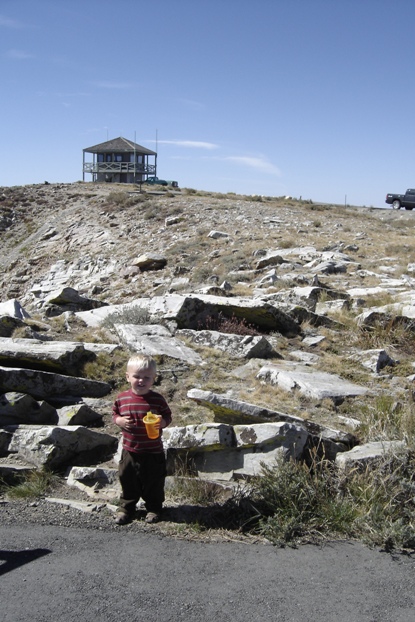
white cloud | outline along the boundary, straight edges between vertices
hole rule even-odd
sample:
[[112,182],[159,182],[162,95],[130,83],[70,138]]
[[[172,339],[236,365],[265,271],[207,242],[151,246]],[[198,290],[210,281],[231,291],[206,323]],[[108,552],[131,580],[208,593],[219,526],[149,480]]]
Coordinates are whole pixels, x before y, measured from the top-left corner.
[[219,148],[219,145],[212,143],[200,141],[178,140],[162,140],[158,143],[165,144],[169,144],[178,146],[183,147],[194,148],[198,148],[208,150],[213,150]]
[[240,164],[247,167],[262,171],[262,172],[274,174],[280,176],[281,172],[278,168],[266,159],[259,157],[237,156],[229,156],[224,158],[226,161],[235,162],[236,164]]
[[15,49],[11,49],[6,52],[6,56],[9,58],[19,60],[23,60],[31,58],[34,56],[21,50]]
[[7,17],[3,15],[0,15],[0,27],[4,27],[8,28],[17,29],[24,28],[25,26],[23,23],[13,19]]

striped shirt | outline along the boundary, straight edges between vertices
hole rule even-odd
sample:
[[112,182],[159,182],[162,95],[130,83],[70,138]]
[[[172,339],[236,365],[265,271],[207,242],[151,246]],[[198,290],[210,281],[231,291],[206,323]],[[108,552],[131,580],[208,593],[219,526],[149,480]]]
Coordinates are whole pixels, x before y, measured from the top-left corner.
[[149,439],[147,435],[145,425],[142,420],[149,411],[161,415],[168,425],[172,422],[171,411],[166,401],[162,395],[151,390],[144,395],[137,395],[130,389],[120,393],[114,403],[112,416],[114,423],[119,416],[123,417],[130,416],[134,422],[134,426],[130,431],[122,430],[123,444],[123,449],[133,453],[159,453],[163,452],[162,432],[160,429],[160,436],[156,439]]

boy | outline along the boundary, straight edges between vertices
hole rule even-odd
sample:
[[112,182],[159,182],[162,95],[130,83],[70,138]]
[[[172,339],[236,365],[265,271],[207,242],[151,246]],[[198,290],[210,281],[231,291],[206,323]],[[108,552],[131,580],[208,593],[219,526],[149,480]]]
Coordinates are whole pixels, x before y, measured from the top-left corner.
[[130,358],[127,364],[126,377],[131,386],[129,390],[120,393],[114,403],[112,416],[115,424],[121,428],[123,440],[121,459],[119,465],[119,477],[122,490],[119,509],[116,516],[116,524],[123,525],[131,521],[134,515],[136,503],[142,498],[145,502],[147,513],[145,519],[147,523],[159,522],[164,498],[164,487],[166,472],[166,463],[161,436],[161,430],[158,439],[148,439],[143,418],[149,411],[162,416],[156,425],[159,430],[171,424],[171,411],[163,396],[151,390],[157,372],[156,363],[151,356],[137,355]]

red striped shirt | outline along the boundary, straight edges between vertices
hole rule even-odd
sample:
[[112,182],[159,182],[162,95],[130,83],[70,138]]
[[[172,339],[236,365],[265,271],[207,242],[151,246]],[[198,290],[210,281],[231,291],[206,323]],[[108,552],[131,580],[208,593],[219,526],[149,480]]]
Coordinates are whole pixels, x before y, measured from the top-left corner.
[[171,423],[172,418],[170,409],[166,401],[162,395],[151,390],[144,395],[137,395],[131,389],[124,392],[120,393],[114,403],[112,416],[115,424],[117,416],[123,417],[130,416],[134,422],[134,426],[130,431],[122,430],[123,444],[123,448],[130,452],[137,453],[159,453],[163,452],[162,432],[160,429],[160,436],[156,439],[149,439],[147,435],[145,425],[142,420],[149,411],[161,415],[168,425]]

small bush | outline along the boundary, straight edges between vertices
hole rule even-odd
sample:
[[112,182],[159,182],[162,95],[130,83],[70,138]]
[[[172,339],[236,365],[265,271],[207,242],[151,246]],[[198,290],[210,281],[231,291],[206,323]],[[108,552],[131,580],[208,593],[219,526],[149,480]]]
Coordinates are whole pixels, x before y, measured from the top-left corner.
[[17,483],[13,485],[3,484],[0,487],[0,491],[5,492],[8,497],[17,499],[30,498],[36,498],[42,496],[44,496],[57,480],[57,476],[45,469],[31,472],[23,477],[18,478]]
[[388,549],[406,549],[415,547],[415,468],[415,454],[388,454],[379,463],[362,470],[357,468],[348,471],[338,470],[333,464],[323,460],[315,460],[310,467],[292,460],[288,461],[281,457],[273,468],[262,465],[262,475],[253,481],[251,499],[262,516],[256,528],[271,541],[281,546],[290,545],[331,537],[359,538],[373,545],[381,545]]
[[216,316],[210,315],[198,324],[198,330],[210,330],[224,333],[242,335],[250,335],[255,336],[260,334],[258,330],[252,325],[247,323],[246,319],[237,317],[233,315],[230,317],[224,316],[222,312],[219,312]]

